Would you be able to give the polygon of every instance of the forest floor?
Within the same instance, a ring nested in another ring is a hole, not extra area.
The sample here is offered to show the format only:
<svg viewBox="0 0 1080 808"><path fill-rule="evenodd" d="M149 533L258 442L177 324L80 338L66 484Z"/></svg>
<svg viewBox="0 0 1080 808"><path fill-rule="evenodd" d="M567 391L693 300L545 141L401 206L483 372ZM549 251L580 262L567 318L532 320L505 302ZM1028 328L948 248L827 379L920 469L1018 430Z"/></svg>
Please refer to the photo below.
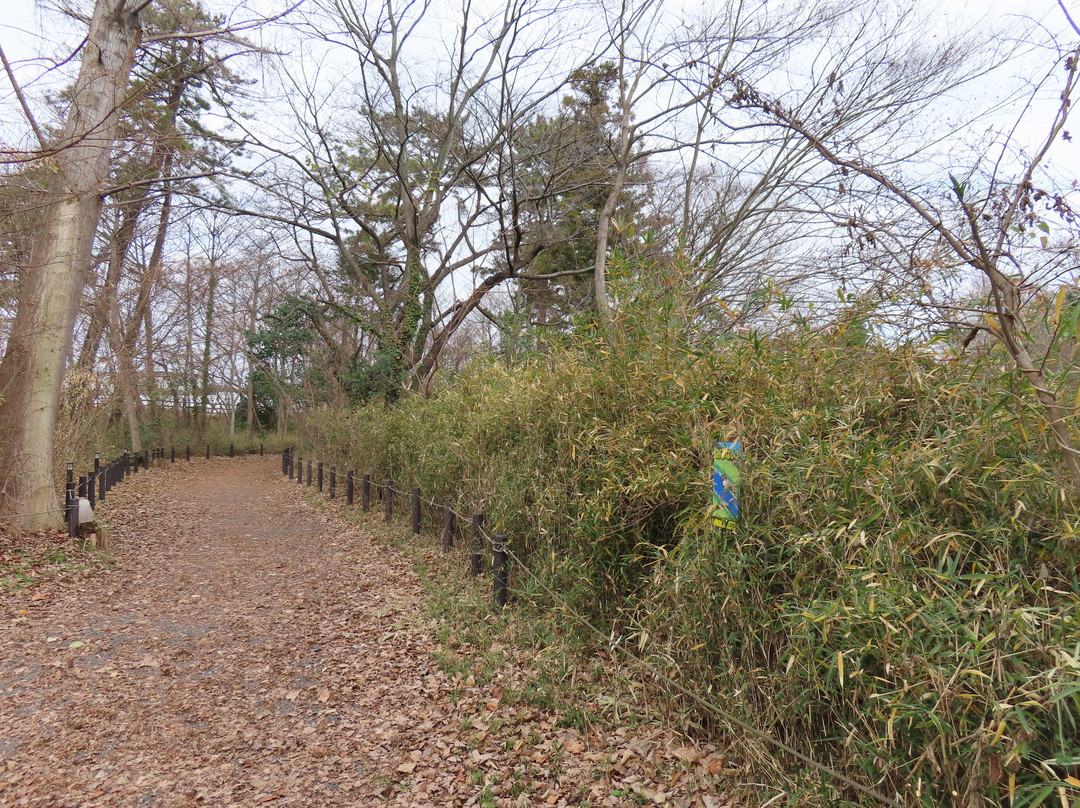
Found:
<svg viewBox="0 0 1080 808"><path fill-rule="evenodd" d="M237 458L168 465L134 476L110 493L99 513L112 541L109 553L83 552L59 533L0 537L0 800L3 806L328 806L332 805L485 806L663 805L708 808L733 805L723 794L739 774L714 745L695 746L656 721L611 721L598 710L592 721L568 721L557 705L538 708L523 696L537 675L538 655L509 641L473 646L447 631L423 585L424 563L378 535L374 517L367 524L281 476L277 459ZM434 551L427 567L445 577Z"/></svg>

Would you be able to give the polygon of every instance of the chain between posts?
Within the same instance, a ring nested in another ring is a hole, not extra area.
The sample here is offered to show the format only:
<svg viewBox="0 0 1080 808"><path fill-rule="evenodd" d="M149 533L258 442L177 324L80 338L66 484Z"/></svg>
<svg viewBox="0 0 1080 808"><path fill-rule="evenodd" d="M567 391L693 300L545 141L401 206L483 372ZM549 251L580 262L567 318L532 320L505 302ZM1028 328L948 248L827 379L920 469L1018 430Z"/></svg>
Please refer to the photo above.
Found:
<svg viewBox="0 0 1080 808"><path fill-rule="evenodd" d="M512 561L571 617L612 651L621 654L640 668L701 708L758 739L780 750L825 775L884 805L903 808L903 803L875 789L857 782L841 772L819 761L739 718L673 679L592 623L575 609L512 550L508 538L502 534L492 535L483 527L483 514L474 514L472 520L473 536L474 540L470 564L473 576L479 573L480 561L476 538L481 537L487 541L493 553L493 586L496 603L505 607L508 588L508 561ZM382 491L387 521L392 515L392 496L411 496L413 507L413 526L415 532L417 503L424 502L434 508L443 508L445 516L444 531L452 516L463 521L464 517L451 507L449 498L442 503L421 496L418 487L407 494L394 488L392 479L388 478L384 484L372 482L369 474L363 474L363 510L369 510L369 491L372 486Z"/></svg>

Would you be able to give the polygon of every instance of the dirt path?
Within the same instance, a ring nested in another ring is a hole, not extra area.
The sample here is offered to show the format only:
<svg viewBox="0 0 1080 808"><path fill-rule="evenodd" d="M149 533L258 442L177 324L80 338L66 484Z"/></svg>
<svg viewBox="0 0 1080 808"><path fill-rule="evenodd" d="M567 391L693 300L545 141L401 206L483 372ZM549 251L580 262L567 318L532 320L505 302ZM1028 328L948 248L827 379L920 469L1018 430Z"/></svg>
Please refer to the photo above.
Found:
<svg viewBox="0 0 1080 808"><path fill-rule="evenodd" d="M418 618L420 586L407 560L324 508L304 500L297 485L281 477L276 459L215 460L139 474L112 493L104 514L116 552L116 567L99 575L58 577L28 590L0 594L4 627L0 643L0 804L7 806L68 806L433 805L616 805L625 802L607 778L619 748L591 750L539 711L516 713L517 735L486 745L486 723L499 708L499 686L481 688L440 671L434 662L432 633ZM665 795L626 765L634 753L624 754L623 769L638 793ZM570 764L551 766L552 747L576 756ZM696 798L664 804L720 805L720 800ZM505 783L516 777L518 793L512 801ZM610 738L631 750L638 739Z"/></svg>
<svg viewBox="0 0 1080 808"><path fill-rule="evenodd" d="M4 805L158 805L347 804L385 788L376 776L390 747L424 745L415 728L425 717L402 709L433 673L423 633L398 626L401 616L413 613L417 584L405 560L301 500L274 471L274 460L206 463L198 473L155 472L137 476L116 491L121 523L112 532L120 569L57 589L4 632L0 654L0 753L7 760L0 800Z"/></svg>

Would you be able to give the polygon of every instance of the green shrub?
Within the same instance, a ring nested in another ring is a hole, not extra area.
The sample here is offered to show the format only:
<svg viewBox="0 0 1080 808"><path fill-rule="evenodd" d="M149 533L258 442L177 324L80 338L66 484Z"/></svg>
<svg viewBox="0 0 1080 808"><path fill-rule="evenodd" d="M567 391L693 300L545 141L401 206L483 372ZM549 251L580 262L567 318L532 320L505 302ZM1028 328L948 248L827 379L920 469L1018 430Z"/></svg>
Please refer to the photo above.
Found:
<svg viewBox="0 0 1080 808"><path fill-rule="evenodd" d="M663 281L626 297L618 321L605 328L579 328L578 336L509 368L493 359L477 360L428 398L408 397L395 407L317 413L308 419L306 439L326 462L393 478L402 490L417 484L435 501L450 496L461 511L485 511L491 531L510 534L513 547L579 611L648 657L663 672L786 742L911 805L1078 805L1080 768L1080 590L1076 557L1080 520L1039 414L1008 392L994 366L924 348L851 343L839 328L826 335L799 328L771 336L704 338ZM743 441L742 521L736 531L717 531L709 521L712 444L735 436ZM792 767L780 756L759 766L788 789L793 804L863 804L857 795L826 779L779 774ZM671 695L672 704L707 729L724 723Z"/></svg>

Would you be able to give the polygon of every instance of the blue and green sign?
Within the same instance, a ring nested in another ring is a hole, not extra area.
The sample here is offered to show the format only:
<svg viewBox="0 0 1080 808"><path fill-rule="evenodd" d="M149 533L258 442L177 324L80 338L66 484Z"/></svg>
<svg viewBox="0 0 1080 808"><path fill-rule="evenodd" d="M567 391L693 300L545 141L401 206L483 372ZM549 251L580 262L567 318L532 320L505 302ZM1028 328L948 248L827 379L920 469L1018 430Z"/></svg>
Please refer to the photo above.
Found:
<svg viewBox="0 0 1080 808"><path fill-rule="evenodd" d="M714 449L713 472L713 508L712 517L714 526L723 529L734 529L737 525L739 514L738 486L740 474L737 462L741 452L741 445L739 441L724 442L717 442Z"/></svg>

